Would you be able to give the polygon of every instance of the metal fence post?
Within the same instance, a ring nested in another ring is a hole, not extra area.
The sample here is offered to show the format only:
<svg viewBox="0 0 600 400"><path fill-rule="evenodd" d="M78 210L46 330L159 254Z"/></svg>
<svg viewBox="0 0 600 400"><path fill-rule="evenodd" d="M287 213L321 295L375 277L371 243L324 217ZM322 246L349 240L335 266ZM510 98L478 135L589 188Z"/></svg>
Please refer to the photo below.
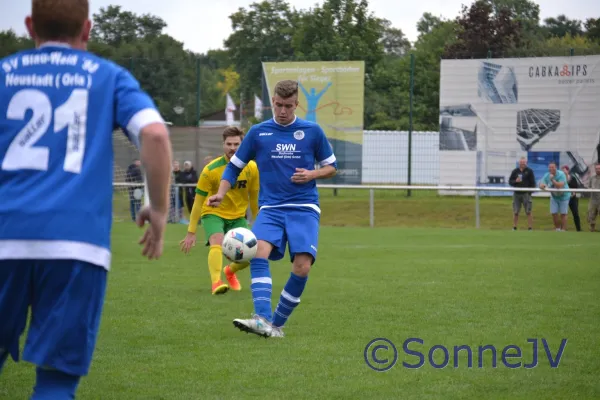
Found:
<svg viewBox="0 0 600 400"><path fill-rule="evenodd" d="M201 89L200 68L200 57L196 58L196 74L197 86L196 91L197 89L196 98L196 120L195 127L199 127L200 125L200 121L201 117L200 115L201 109L200 105L201 95Z"/></svg>
<svg viewBox="0 0 600 400"><path fill-rule="evenodd" d="M413 122L413 111L414 77L414 68L415 60L414 53L410 53L410 80L409 103L409 121L408 144L408 150L407 181L407 185L410 186L412 179L412 144ZM407 192L407 196L410 197L411 196L411 192L410 188Z"/></svg>
<svg viewBox="0 0 600 400"><path fill-rule="evenodd" d="M480 201L479 190L476 190L475 193L475 204L476 224L476 228L479 229L480 227Z"/></svg>
<svg viewBox="0 0 600 400"><path fill-rule="evenodd" d="M369 203L370 223L370 227L373 228L374 226L374 189L369 189Z"/></svg>
<svg viewBox="0 0 600 400"><path fill-rule="evenodd" d="M180 186L176 185L174 185L175 190L174 197L174 203L175 201L174 207L175 211L174 220L178 222L177 223L181 220L180 216L182 216L182 209L181 211L179 207L180 197Z"/></svg>

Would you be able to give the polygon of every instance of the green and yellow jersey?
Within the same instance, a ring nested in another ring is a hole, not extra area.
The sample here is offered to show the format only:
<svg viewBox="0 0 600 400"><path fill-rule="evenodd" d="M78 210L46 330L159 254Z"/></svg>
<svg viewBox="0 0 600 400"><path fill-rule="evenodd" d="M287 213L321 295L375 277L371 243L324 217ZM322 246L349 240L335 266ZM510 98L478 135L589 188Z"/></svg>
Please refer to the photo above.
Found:
<svg viewBox="0 0 600 400"><path fill-rule="evenodd" d="M254 217L258 214L259 173L255 161L250 161L240 174L236 183L227 193L224 198L219 207L211 207L206 204L206 198L211 196L217 193L221 180L222 175L229 160L226 156L222 156L213 160L205 166L201 173L195 190L196 195L189 223L188 232L196 232L198 221L202 216L210 214L218 216L224 219L231 220L245 217L249 206Z"/></svg>

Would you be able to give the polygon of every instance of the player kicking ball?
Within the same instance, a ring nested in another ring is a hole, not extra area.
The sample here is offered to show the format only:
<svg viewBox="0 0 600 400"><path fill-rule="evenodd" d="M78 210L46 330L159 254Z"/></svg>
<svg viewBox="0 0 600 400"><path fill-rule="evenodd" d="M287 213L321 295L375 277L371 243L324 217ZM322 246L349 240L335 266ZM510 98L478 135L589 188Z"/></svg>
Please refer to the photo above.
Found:
<svg viewBox="0 0 600 400"><path fill-rule="evenodd" d="M298 82L289 80L277 82L272 99L274 118L251 127L241 145L225 169L217 194L208 198L207 204L217 208L224 200L227 193L234 188L241 172L254 159L260 173L259 212L252 229L258 240L257 255L250 261L252 295L255 313L252 319L234 319L233 324L241 330L266 337L283 337L283 326L299 303L307 281L309 272L316 259L320 218L319 197L315 180L333 177L337 170L336 159L324 132L318 124L298 118L295 113L298 102ZM292 266L292 272L282 292L277 307L273 313L271 306L272 281L269 266L269 260L275 261L283 258L288 245ZM321 166L315 170L315 163Z"/></svg>
<svg viewBox="0 0 600 400"><path fill-rule="evenodd" d="M246 213L249 206L255 219L258 211L259 173L255 163L251 162L241 171L240 176L235 186L227 194L218 208L209 207L205 201L207 196L215 194L219 186L223 172L242 142L244 135L242 131L235 127L227 127L223 133L223 145L224 155L213 160L205 166L199 178L196 190L196 194L190 218L187 236L180 242L181 250L187 255L196 242L196 230L200 217L207 240L206 246L210 246L208 257L208 266L212 283L212 295L223 294L230 289L237 291L241 290L241 285L235 273L249 266L249 262L239 263L234 262L225 267L223 271L229 286L222 281L221 276L223 259L222 246L224 234L232 229L240 227L249 228Z"/></svg>
<svg viewBox="0 0 600 400"><path fill-rule="evenodd" d="M151 222L140 241L144 246L142 254L151 259L160 257L163 249L163 234L168 215L171 160L171 147L167 129L154 103L126 69L86 51L91 27L88 0L32 0L32 14L26 18L27 30L37 46L0 60L0 224L0 371L10 354L15 362L19 360L20 337L29 326L22 359L36 365L36 379L31 400L65 400L74 398L81 378L88 374L98 335L111 259L111 236L113 189L113 129L118 126L141 151L140 158L146 173L150 206L143 208L138 215L138 227ZM10 389L10 383L2 382L0 386Z"/></svg>

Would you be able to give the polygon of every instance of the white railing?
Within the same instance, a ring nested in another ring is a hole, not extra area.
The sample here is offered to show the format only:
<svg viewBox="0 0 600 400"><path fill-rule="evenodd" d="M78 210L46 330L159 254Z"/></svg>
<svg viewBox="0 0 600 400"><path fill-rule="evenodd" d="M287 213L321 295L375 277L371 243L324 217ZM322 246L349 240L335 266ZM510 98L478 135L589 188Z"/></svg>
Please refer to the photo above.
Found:
<svg viewBox="0 0 600 400"><path fill-rule="evenodd" d="M370 227L375 227L374 202L375 204L374 194L375 190L408 190L439 191L443 190L456 191L471 191L475 192L475 208L476 228L480 228L480 192L528 192L548 195L553 192L590 193L600 193L600 189L550 189L528 188L503 187L491 186L458 186L447 185L429 186L407 185L354 185L332 184L317 184L318 189L341 189L364 190L369 190L369 209ZM127 187L131 186L140 187L140 183L133 183L115 182L112 186L123 187ZM197 187L193 184L174 184L173 187ZM179 191L175 189L175 196L178 196Z"/></svg>

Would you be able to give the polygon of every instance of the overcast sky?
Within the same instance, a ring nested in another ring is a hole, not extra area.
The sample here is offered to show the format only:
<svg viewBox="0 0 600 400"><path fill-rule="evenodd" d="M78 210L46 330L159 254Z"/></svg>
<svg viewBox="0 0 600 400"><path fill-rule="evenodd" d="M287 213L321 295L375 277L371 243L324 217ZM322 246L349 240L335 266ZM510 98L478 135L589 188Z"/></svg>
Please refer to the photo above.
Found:
<svg viewBox="0 0 600 400"><path fill-rule="evenodd" d="M195 52L204 53L208 50L222 48L224 39L231 33L231 25L228 17L241 7L245 8L255 1L249 0L90 0L92 13L96 13L101 8L110 5L121 5L123 9L139 14L150 13L161 17L168 25L165 32L179 41L183 42L186 48ZM416 24L424 12L430 12L435 15L451 18L457 16L463 3L471 4L472 1L460 0L423 0L408 2L401 2L397 0L369 0L370 8L377 16L389 19L395 27L400 28L412 42L417 37ZM542 19L563 14L570 18L584 20L590 17L600 18L600 0L539 0ZM30 10L31 1L26 0L0 0L0 30L12 29L21 34L26 33L23 20ZM298 9L306 9L323 1L311 0L287 0L291 5Z"/></svg>

